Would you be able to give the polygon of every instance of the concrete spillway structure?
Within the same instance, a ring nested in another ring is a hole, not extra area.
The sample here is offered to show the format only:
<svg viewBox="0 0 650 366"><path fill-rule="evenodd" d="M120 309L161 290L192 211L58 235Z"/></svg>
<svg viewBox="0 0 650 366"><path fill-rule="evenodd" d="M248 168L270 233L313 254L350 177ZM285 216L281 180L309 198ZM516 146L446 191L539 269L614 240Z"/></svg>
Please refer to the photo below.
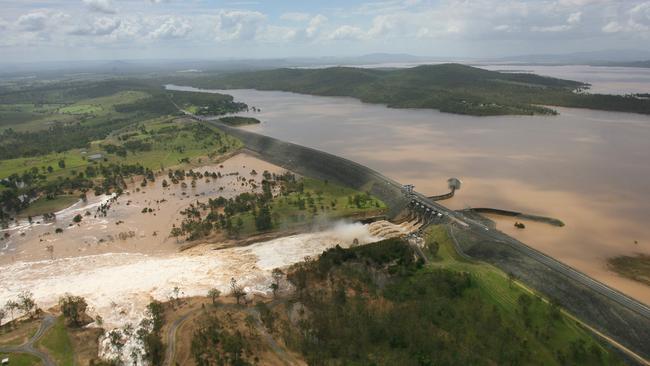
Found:
<svg viewBox="0 0 650 366"><path fill-rule="evenodd" d="M650 359L650 309L637 301L496 230L491 230L460 213L448 209L415 192L409 197L398 183L358 163L313 149L282 141L216 122L209 121L220 129L242 140L248 149L267 161L302 175L333 182L371 193L385 202L389 207L388 218L394 218L413 207L420 220L431 219L434 212L443 214L441 221L456 227L454 239L462 238L456 248L463 254L493 264L505 272L514 274L525 283L550 299L554 299L570 312L605 336L613 339L642 358ZM647 362L630 356L627 361L640 364Z"/></svg>

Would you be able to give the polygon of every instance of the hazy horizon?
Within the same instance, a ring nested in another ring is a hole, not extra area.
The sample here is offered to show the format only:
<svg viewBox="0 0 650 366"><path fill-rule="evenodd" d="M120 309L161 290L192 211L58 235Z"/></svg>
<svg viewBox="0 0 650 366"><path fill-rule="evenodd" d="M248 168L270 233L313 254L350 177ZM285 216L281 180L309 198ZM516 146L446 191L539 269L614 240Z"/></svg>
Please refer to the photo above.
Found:
<svg viewBox="0 0 650 366"><path fill-rule="evenodd" d="M375 53L403 53L431 57L462 58L485 58L532 54L557 54L615 49L646 50L650 36L650 1L590 0L507 1L483 0L470 2L458 0L319 1L305 2L280 1L142 0L36 0L16 1L0 0L4 12L0 17L0 44L4 62L18 62L94 60L280 58L339 56L344 57Z"/></svg>

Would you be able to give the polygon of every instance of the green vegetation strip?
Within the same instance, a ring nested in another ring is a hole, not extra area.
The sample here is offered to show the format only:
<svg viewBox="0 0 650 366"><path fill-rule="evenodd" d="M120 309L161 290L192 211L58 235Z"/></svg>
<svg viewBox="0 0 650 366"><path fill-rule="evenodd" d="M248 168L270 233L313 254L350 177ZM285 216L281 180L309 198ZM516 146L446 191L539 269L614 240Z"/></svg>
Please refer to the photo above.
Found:
<svg viewBox="0 0 650 366"><path fill-rule="evenodd" d="M259 124L260 122L258 119L249 117L231 116L229 117L223 117L219 119L219 121L225 124L233 126L239 126L246 125Z"/></svg>
<svg viewBox="0 0 650 366"><path fill-rule="evenodd" d="M18 353L14 353L10 354L0 353L0 359L9 358L10 361L9 366L31 366L42 365L40 359L34 356L28 354Z"/></svg>
<svg viewBox="0 0 650 366"><path fill-rule="evenodd" d="M174 227L171 232L172 237L185 236L189 241L203 238L214 232L222 232L232 238L270 232L274 230L290 230L310 225L320 220L325 221L356 216L370 216L382 214L387 209L384 203L368 194L326 182L308 178L297 178L289 172L279 175L263 171L262 193L243 193L231 199L220 197L195 204L190 204L189 208L181 212L185 218L179 227ZM203 172L177 170L169 173L168 178L172 184L188 184L182 181L189 179L193 184L198 179L209 178L218 179L217 173ZM165 179L161 184L164 186L170 183ZM279 191L281 194L272 194Z"/></svg>
<svg viewBox="0 0 650 366"><path fill-rule="evenodd" d="M69 207L80 200L79 196L65 195L61 195L50 199L46 197L42 197L36 200L25 209L19 212L18 217L27 217L41 215L48 213L56 212L68 207Z"/></svg>
<svg viewBox="0 0 650 366"><path fill-rule="evenodd" d="M57 319L55 324L40 340L37 345L38 348L42 349L52 357L59 366L72 366L74 363L74 350L66 328L64 319L62 316Z"/></svg>

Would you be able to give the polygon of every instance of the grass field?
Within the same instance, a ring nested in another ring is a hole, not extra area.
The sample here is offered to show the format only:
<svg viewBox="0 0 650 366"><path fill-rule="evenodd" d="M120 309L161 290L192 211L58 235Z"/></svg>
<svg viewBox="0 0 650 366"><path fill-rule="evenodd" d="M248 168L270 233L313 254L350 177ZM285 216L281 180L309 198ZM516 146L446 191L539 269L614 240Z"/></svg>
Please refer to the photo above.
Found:
<svg viewBox="0 0 650 366"><path fill-rule="evenodd" d="M79 197L72 195L60 195L53 199L49 199L42 197L31 203L29 207L24 210L20 211L17 216L20 218L24 218L24 217L41 215L47 213L51 213L59 211L70 206L79 201Z"/></svg>
<svg viewBox="0 0 650 366"><path fill-rule="evenodd" d="M58 109L58 113L81 115L85 114L100 115L110 113L116 113L113 106L117 105L130 103L149 97L149 94L139 91L124 91L109 96L87 99L78 102L68 106Z"/></svg>
<svg viewBox="0 0 650 366"><path fill-rule="evenodd" d="M126 115L116 111L114 107L118 105L132 103L150 96L144 91L123 91L108 96L86 99L70 104L51 103L47 104L29 104L25 103L13 104L0 104L0 132L6 128L11 128L17 131L33 131L47 128L55 123L69 124L78 122L85 123L92 123L94 118L102 118L110 115L115 116Z"/></svg>
<svg viewBox="0 0 650 366"><path fill-rule="evenodd" d="M4 128L12 127L12 128L35 121L39 121L48 116L52 115L62 105L58 104L0 104L0 131Z"/></svg>
<svg viewBox="0 0 650 366"><path fill-rule="evenodd" d="M72 366L74 363L74 352L70 338L66 329L63 316L62 316L57 319L55 324L41 339L38 343L37 347L47 352L55 361L60 366Z"/></svg>
<svg viewBox="0 0 650 366"><path fill-rule="evenodd" d="M5 324L0 328L0 346L18 346L23 344L33 337L33 336L37 331L40 325L40 320L29 320L23 321L17 323Z"/></svg>
<svg viewBox="0 0 650 366"><path fill-rule="evenodd" d="M59 113L66 114L71 114L75 115L82 114L97 114L103 111L102 105L85 104L80 105L73 105L62 108L58 110Z"/></svg>
<svg viewBox="0 0 650 366"><path fill-rule="evenodd" d="M504 310L508 313L515 313L519 311L518 300L521 295L531 295L531 291L520 284L510 279L506 273L486 263L469 261L459 256L454 247L451 239L445 226L437 225L427 230L425 239L427 244L434 242L438 244L438 251L428 270L443 268L472 274L473 278L481 297L487 299ZM605 354L606 350L593 338L592 334L567 316L562 316L559 322L552 328L553 332L546 341L547 345L533 344L539 340L531 338L531 349L539 350L537 356L543 364L553 364L553 355L547 351L551 349L561 349L571 342L579 340L585 341L588 347L593 346L599 348ZM532 326L541 329L545 327L548 320L547 312L549 307L540 297L535 296L531 306Z"/></svg>
<svg viewBox="0 0 650 366"><path fill-rule="evenodd" d="M35 168L45 172L49 179L67 175L70 171L84 167L89 163L85 160L85 156L80 148L66 152L60 153L53 153L36 157L17 158L15 159L0 160L0 179L5 178L13 174L20 174L28 170ZM64 168L59 167L58 162L63 159L66 163ZM52 173L47 173L47 167L52 167Z"/></svg>
<svg viewBox="0 0 650 366"><path fill-rule="evenodd" d="M309 178L302 178L304 189L303 193L293 192L288 195L274 198L270 207L275 229L281 228L288 229L301 226L321 219L334 220L361 214L379 214L386 209L386 205L378 199L372 198L358 207L350 203L348 198L362 193L352 189L318 180ZM253 215L249 213L235 215L234 219L241 218L244 224L242 228L241 234L250 235L257 232ZM295 202L301 199L305 201L305 209L299 209ZM313 201L313 205L309 204L310 196Z"/></svg>
<svg viewBox="0 0 650 366"><path fill-rule="evenodd" d="M41 360L33 356L26 354L17 354L19 353L10 354L0 353L0 359L9 358L10 360L9 366L31 366L42 365Z"/></svg>
<svg viewBox="0 0 650 366"><path fill-rule="evenodd" d="M101 144L114 144L118 146L123 146L124 142L119 140L119 136L129 135L128 141L142 141L151 144L151 151L145 151L129 152L126 157L122 158L111 154L107 155L108 160L128 164L134 164L138 163L152 170L166 169L184 164L180 161L186 159L192 164L206 164L210 162L210 156L214 157L241 148L242 144L239 140L224 134L214 127L208 127L210 132L214 136L195 136L192 131L182 129L199 125L193 121L177 120L170 118L159 118L150 120L133 127L118 131L102 142L93 143L93 151L101 152ZM216 134L220 135L220 138L216 139ZM214 137L213 141L210 137Z"/></svg>
<svg viewBox="0 0 650 366"><path fill-rule="evenodd" d="M144 121L136 127L118 131L104 140L92 142L89 149L76 149L61 153L52 153L43 156L0 160L0 179L5 178L13 174L20 174L36 167L50 179L69 176L73 171L80 172L87 166L94 163L87 160L86 156L102 152L108 163L141 164L148 168L157 170L162 167L166 168L181 165L181 160L186 158L197 164L209 162L208 155L220 154L240 148L242 145L240 141L232 137L223 135L221 143L213 145L206 141L197 142L190 133L169 133L155 134L155 132L171 126L181 127L196 124L196 122L189 123L174 121L170 118L159 118L151 120ZM129 140L144 140L151 143L153 148L149 151L129 152L126 157L121 157L111 154L106 154L101 145L110 144L121 146L122 142L118 140L118 136L125 133L135 133ZM57 163L61 160L65 160L65 167L61 168ZM47 167L52 167L52 173L47 173ZM151 133L142 133L142 127ZM210 127L212 131L219 131L215 128ZM219 152L222 147L226 151ZM197 161L202 158L201 162Z"/></svg>

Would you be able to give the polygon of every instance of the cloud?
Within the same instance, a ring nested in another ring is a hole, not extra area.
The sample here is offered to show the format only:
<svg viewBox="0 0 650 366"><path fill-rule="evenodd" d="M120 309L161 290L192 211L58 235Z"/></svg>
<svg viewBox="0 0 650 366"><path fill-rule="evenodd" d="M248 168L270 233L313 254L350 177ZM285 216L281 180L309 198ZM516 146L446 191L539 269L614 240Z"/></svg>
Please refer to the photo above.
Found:
<svg viewBox="0 0 650 366"><path fill-rule="evenodd" d="M575 24L580 23L582 15L582 12L578 11L579 12L571 13L567 19L567 23L571 24Z"/></svg>
<svg viewBox="0 0 650 366"><path fill-rule="evenodd" d="M623 26L621 26L618 22L614 21L612 21L603 26L602 31L606 33L615 33L619 32L623 30Z"/></svg>
<svg viewBox="0 0 650 366"><path fill-rule="evenodd" d="M650 38L650 1L636 4L621 13L615 20L611 20L601 29L605 33L630 33L641 36L641 37Z"/></svg>
<svg viewBox="0 0 650 366"><path fill-rule="evenodd" d="M323 25L328 21L328 18L320 14L315 16L310 20L305 32L306 37L311 39L317 37L319 34Z"/></svg>
<svg viewBox="0 0 650 366"><path fill-rule="evenodd" d="M0 16L0 44L11 44L19 55L21 46L25 50L41 47L95 47L108 45L136 52L143 50L173 49L183 39L198 47L193 55L200 54L217 41L222 43L223 49L247 50L270 43L281 45L267 48L272 51L286 50L294 54L317 53L366 52L377 45L385 45L385 52L460 53L482 52L511 54L526 49L536 49L553 52L562 52L562 46L573 51L578 43L585 51L591 48L644 47L650 37L650 0L368 0L360 5L351 1L335 7L326 1L310 2L309 12L264 13L266 2L210 2L202 0L57 0L57 7L35 8L35 4L45 4L50 2L25 0ZM173 4L171 15L162 13L163 3ZM149 44L159 45L169 41L169 47L145 47ZM95 36L92 43L80 36ZM247 47L238 47L244 41Z"/></svg>
<svg viewBox="0 0 650 366"><path fill-rule="evenodd" d="M112 0L82 0L85 5L91 10L97 12L108 14L114 14L117 12L113 7Z"/></svg>
<svg viewBox="0 0 650 366"><path fill-rule="evenodd" d="M365 38L366 34L361 28L353 26L348 25L344 25L334 30L334 31L328 35L328 39L333 40L359 40Z"/></svg>
<svg viewBox="0 0 650 366"><path fill-rule="evenodd" d="M504 32L509 32L513 30L512 26L505 24L501 24L499 25L498 25L493 28L495 31Z"/></svg>
<svg viewBox="0 0 650 366"><path fill-rule="evenodd" d="M551 26L533 26L529 29L534 32L563 32L571 29L572 27L569 25L555 25Z"/></svg>
<svg viewBox="0 0 650 366"><path fill-rule="evenodd" d="M169 39L182 38L188 35L192 29L189 23L181 19L170 17L156 28L156 29L149 33L149 37L155 39Z"/></svg>
<svg viewBox="0 0 650 366"><path fill-rule="evenodd" d="M73 35L82 36L104 36L109 35L119 28L122 22L120 20L106 17L102 17L96 19L90 24L83 26L79 26L70 31L69 34Z"/></svg>
<svg viewBox="0 0 650 366"><path fill-rule="evenodd" d="M38 11L23 15L19 17L16 23L19 29L29 32L37 32L43 30L47 27L49 17L47 13L43 11Z"/></svg>
<svg viewBox="0 0 650 366"><path fill-rule="evenodd" d="M266 19L265 15L256 11L227 11L221 10L216 17L216 39L220 41L232 41L236 40L245 41L255 39L263 24Z"/></svg>

